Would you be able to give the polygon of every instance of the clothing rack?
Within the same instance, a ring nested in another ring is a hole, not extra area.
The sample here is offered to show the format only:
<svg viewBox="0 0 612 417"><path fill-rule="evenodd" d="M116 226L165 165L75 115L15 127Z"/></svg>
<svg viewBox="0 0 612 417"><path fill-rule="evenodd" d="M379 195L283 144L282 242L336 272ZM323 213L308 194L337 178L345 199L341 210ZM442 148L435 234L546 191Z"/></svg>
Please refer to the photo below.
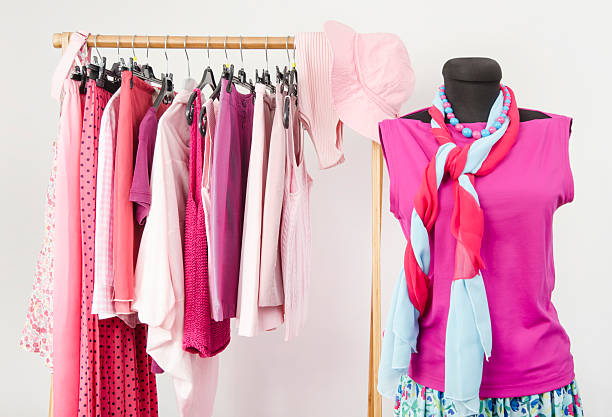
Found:
<svg viewBox="0 0 612 417"><path fill-rule="evenodd" d="M381 348L380 271L381 223L383 157L381 145L376 142L372 142L372 162L371 166L372 180L372 268L369 357L368 412L368 417L382 417L382 402L380 394L377 392L378 372ZM87 39L87 46L103 48L202 49L295 49L294 36L260 36L256 37L246 36L162 36L110 35L89 35ZM54 48L61 48L63 52L68 45L72 32L62 32L52 34L52 43ZM49 417L53 417L52 394L49 409ZM51 394L53 388L51 382Z"/></svg>

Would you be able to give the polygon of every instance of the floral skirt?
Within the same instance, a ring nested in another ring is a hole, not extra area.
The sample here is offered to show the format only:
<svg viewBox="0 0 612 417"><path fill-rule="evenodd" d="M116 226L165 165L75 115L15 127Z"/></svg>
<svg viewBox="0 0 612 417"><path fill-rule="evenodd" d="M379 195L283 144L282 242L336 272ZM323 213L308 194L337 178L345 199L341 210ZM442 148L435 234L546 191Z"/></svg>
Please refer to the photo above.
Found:
<svg viewBox="0 0 612 417"><path fill-rule="evenodd" d="M488 398L480 400L480 413L475 417L555 417L568 416L583 417L582 403L576 382L572 381L569 385L546 393L512 398ZM405 374L401 379L396 398L394 417L453 417L457 415L453 405L446 401L443 392L424 387L414 381Z"/></svg>

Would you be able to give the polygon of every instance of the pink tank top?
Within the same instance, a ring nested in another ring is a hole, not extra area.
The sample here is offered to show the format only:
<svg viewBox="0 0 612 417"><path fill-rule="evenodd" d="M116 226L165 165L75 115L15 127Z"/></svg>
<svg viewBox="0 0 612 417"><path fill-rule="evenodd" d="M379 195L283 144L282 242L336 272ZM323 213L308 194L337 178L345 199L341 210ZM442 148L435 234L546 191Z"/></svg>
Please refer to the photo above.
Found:
<svg viewBox="0 0 612 417"><path fill-rule="evenodd" d="M521 122L514 146L496 168L488 175L476 178L475 185L484 213L484 232L481 252L486 268L482 272L487 293L492 325L492 356L484 365L480 396L492 398L510 397L547 392L570 383L575 378L569 339L561 325L551 299L555 281L552 232L553 214L557 208L573 200L573 180L569 164L568 143L571 127L571 118L548 113L550 118ZM450 231L450 219L454 202L452 186L445 177L439 189L440 209L436 224L431 271L431 305L421 318L417 349L418 353L412 355L409 374L417 383L440 391L444 391L444 347L454 261L455 241ZM405 236L409 236L413 200L425 168L440 145L432 135L430 124L410 119L396 119L383 121L380 126L381 140L390 178L390 208L400 222ZM462 146L473 140L450 128L455 143ZM463 123L472 130L484 128L485 123Z"/></svg>

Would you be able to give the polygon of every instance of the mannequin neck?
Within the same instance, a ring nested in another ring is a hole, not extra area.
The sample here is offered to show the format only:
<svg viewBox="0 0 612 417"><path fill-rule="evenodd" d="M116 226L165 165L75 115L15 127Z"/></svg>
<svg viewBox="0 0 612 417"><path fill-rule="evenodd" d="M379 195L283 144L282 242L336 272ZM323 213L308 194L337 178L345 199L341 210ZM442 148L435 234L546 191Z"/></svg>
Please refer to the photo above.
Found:
<svg viewBox="0 0 612 417"><path fill-rule="evenodd" d="M455 58L446 62L443 68L443 73L446 96L451 104L457 118L462 122L468 123L473 122L482 122L487 120L491 109L500 92L501 68L497 62L489 58Z"/></svg>
<svg viewBox="0 0 612 417"><path fill-rule="evenodd" d="M475 122L484 122L488 119L490 110L498 96L500 92L500 84L497 82L488 83L482 82L479 83L445 79L445 93L452 107L457 118L462 122L468 123Z"/></svg>

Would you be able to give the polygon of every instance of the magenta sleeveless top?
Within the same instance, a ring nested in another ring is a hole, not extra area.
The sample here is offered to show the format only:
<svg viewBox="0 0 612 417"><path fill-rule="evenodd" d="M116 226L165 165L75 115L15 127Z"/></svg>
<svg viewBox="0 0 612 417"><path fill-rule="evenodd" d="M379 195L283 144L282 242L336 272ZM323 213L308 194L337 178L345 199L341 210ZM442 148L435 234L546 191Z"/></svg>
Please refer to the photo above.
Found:
<svg viewBox="0 0 612 417"><path fill-rule="evenodd" d="M204 209L200 189L202 179L204 143L197 123L192 123L190 130L189 189L185 212L184 269L185 304L184 311L183 349L188 352L198 354L202 357L212 357L224 350L230 342L230 320L226 319L218 322L211 319L211 302L209 289L208 266L208 251ZM194 120L199 120L199 112L202 107L200 90L195 89L196 94Z"/></svg>
<svg viewBox="0 0 612 417"><path fill-rule="evenodd" d="M569 339L561 325L551 299L555 281L552 232L553 214L557 208L573 200L573 181L569 163L568 144L571 128L571 118L548 113L550 118L521 122L514 146L492 172L476 179L475 186L484 214L484 232L481 252L486 268L482 272L488 300L492 325L492 356L484 365L480 396L492 398L513 397L546 392L568 384L575 378ZM413 353L408 376L427 387L444 392L444 360L446 325L449 308L451 282L454 269L456 243L450 231L450 220L454 202L452 185L446 176L439 189L440 212L435 225L430 275L431 281L431 304L419 321L418 353ZM406 237L410 237L410 221L414 199L426 166L440 146L431 132L431 124L402 118L383 121L380 125L381 141L390 179L390 208L400 223ZM449 129L456 144L462 147L474 139L465 137L454 129ZM485 128L485 123L463 123L473 130Z"/></svg>

